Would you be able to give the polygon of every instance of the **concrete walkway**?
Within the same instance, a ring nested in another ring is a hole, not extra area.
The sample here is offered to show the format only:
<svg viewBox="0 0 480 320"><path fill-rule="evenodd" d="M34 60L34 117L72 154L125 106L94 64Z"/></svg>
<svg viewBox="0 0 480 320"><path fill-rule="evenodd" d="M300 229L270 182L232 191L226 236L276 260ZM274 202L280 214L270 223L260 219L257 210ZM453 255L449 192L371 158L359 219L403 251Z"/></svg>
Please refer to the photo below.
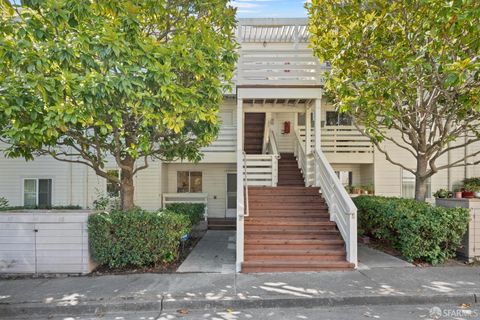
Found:
<svg viewBox="0 0 480 320"><path fill-rule="evenodd" d="M358 268L360 270L367 270L377 268L394 268L411 267L415 267L414 265L398 258L367 246L359 244L358 247L358 259L359 263Z"/></svg>
<svg viewBox="0 0 480 320"><path fill-rule="evenodd" d="M236 237L235 236L236 232L234 230L224 231L208 230L204 236L195 247L184 262L180 266L177 271L181 273L193 272L202 273L222 273L226 274L235 272L236 247L235 242Z"/></svg>
<svg viewBox="0 0 480 320"><path fill-rule="evenodd" d="M187 273L181 274L146 274L45 279L0 280L0 319L7 319L23 314L38 315L38 319L45 319L52 315L60 315L101 314L106 312L129 311L145 312L165 310L231 308L236 309L257 308L338 306L373 305L462 303L475 304L480 297L480 267L466 267L390 268L337 272L254 274Z"/></svg>

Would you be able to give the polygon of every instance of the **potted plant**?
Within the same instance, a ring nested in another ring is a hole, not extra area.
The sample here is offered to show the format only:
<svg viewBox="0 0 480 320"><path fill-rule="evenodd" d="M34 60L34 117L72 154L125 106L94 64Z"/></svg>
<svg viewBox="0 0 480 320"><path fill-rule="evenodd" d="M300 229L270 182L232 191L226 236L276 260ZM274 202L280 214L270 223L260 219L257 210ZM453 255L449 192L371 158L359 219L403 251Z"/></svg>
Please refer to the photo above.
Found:
<svg viewBox="0 0 480 320"><path fill-rule="evenodd" d="M352 189L352 194L360 194L361 192L361 188L358 186L353 186L351 187Z"/></svg>
<svg viewBox="0 0 480 320"><path fill-rule="evenodd" d="M464 188L468 191L474 192L474 196L478 198L480 198L480 177L475 177L471 178L468 178L463 180Z"/></svg>
<svg viewBox="0 0 480 320"><path fill-rule="evenodd" d="M440 189L436 191L433 196L436 198L448 198L449 194L449 191L445 189Z"/></svg>
<svg viewBox="0 0 480 320"><path fill-rule="evenodd" d="M363 186L362 184L361 189L361 193L365 195L368 195L369 194L368 187L369 186Z"/></svg>
<svg viewBox="0 0 480 320"><path fill-rule="evenodd" d="M373 184L369 184L365 186L365 190L369 193L367 194L372 194L373 196L374 192L374 186Z"/></svg>
<svg viewBox="0 0 480 320"><path fill-rule="evenodd" d="M454 191L454 198L461 199L462 197L462 192L461 188L455 188Z"/></svg>
<svg viewBox="0 0 480 320"><path fill-rule="evenodd" d="M475 197L475 193L476 191L480 191L480 189L477 185L469 183L465 183L463 187L462 197L470 199Z"/></svg>

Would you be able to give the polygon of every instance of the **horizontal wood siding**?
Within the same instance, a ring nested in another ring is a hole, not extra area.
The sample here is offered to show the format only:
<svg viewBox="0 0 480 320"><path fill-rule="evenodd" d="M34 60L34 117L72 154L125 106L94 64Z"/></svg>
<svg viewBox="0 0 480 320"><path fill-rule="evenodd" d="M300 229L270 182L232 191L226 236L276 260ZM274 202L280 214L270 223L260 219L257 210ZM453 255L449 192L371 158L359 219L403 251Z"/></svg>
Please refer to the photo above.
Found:
<svg viewBox="0 0 480 320"><path fill-rule="evenodd" d="M208 216L212 218L222 218L225 216L226 206L226 176L227 172L235 172L236 168L235 164L167 164L168 176L168 185L166 193L177 193L177 171L202 171L202 193L208 193Z"/></svg>

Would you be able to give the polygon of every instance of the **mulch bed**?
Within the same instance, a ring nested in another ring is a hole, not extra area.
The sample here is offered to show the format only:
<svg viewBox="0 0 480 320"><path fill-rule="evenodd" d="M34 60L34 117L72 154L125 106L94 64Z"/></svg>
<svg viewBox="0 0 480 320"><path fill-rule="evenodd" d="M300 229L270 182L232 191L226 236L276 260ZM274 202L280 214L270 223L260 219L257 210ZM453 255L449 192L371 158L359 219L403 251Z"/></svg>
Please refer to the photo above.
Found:
<svg viewBox="0 0 480 320"><path fill-rule="evenodd" d="M459 267L480 266L480 262L476 262L470 263L461 257L457 257L450 259L443 264L433 265L429 263L422 261L414 261L411 263L418 267L452 267L456 266ZM380 239L369 238L368 243L362 243L365 245L372 248L383 252L398 258L402 260L407 261L401 254L399 251L391 247L387 241L379 240Z"/></svg>

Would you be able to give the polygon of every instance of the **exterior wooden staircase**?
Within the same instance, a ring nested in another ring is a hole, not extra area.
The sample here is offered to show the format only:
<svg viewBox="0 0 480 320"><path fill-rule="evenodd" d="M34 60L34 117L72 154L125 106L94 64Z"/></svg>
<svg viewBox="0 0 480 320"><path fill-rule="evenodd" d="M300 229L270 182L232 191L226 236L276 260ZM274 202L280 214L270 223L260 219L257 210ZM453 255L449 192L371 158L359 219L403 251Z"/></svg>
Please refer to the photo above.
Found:
<svg viewBox="0 0 480 320"><path fill-rule="evenodd" d="M330 221L328 208L324 200L319 193L319 188L309 187L304 186L303 178L293 155L283 153L279 165L279 178L278 187L249 187L249 216L245 218L244 236L245 240L244 253L244 261L242 265L242 272L283 272L306 271L341 270L353 269L354 265L346 261L346 252L344 240L338 230L335 222Z"/></svg>
<svg viewBox="0 0 480 320"><path fill-rule="evenodd" d="M293 153L281 153L281 157L278 162L278 186L298 186L300 187L305 185L304 178L300 170L299 170L297 161Z"/></svg>
<svg viewBox="0 0 480 320"><path fill-rule="evenodd" d="M244 149L247 154L262 154L264 130L265 124L265 113L245 113L245 117L244 134L245 136Z"/></svg>

